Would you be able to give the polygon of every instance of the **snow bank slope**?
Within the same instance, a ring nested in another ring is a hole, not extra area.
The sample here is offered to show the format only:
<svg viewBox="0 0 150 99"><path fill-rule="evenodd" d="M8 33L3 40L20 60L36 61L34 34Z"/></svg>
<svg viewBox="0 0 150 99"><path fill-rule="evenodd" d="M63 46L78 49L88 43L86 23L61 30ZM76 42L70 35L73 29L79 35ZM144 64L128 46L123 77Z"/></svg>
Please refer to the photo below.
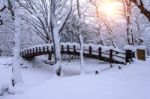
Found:
<svg viewBox="0 0 150 99"><path fill-rule="evenodd" d="M9 97L5 97L5 99L150 99L150 94L149 96L150 88L150 59L146 62L136 62L135 64L126 67L121 70L113 69L106 72L104 72L98 75L90 74L92 75L80 76L69 77L59 78L55 78L48 81L37 87L26 92L21 95L16 95Z"/></svg>

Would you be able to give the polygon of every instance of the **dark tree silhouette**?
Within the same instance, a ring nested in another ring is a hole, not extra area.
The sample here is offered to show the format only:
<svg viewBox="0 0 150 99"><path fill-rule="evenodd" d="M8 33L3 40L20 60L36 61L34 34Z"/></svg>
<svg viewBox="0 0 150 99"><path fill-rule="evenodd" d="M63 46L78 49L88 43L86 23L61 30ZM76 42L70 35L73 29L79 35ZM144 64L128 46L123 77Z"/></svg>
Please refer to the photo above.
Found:
<svg viewBox="0 0 150 99"><path fill-rule="evenodd" d="M150 22L150 11L147 10L144 6L144 4L142 0L139 0L140 2L140 4L138 4L138 0L131 0L134 4L135 2L135 6L136 4L137 6L141 11L141 13L145 15L148 19Z"/></svg>

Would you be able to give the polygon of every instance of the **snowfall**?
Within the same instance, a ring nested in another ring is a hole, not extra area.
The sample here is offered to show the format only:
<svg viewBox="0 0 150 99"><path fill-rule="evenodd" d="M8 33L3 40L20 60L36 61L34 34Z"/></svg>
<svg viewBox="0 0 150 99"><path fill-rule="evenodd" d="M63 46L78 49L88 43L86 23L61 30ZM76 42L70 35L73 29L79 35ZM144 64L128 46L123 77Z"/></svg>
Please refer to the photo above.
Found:
<svg viewBox="0 0 150 99"><path fill-rule="evenodd" d="M136 59L135 58L133 63L125 65L115 64L113 64L113 68L110 68L110 64L106 62L103 62L99 60L89 59L90 58L85 58L85 75L80 75L80 60L78 59L73 59L70 63L67 59L63 61L62 65L63 75L62 77L57 77L53 76L52 69L53 69L53 65L46 64L46 56L42 56L40 57L36 57L34 60L30 61L23 61L22 60L23 64L21 67L21 72L23 80L23 84L22 84L11 90L15 90L17 92L14 94L10 94L6 93L5 92L3 96L0 96L0 99L150 99L150 58L147 57L146 61L141 61ZM11 84L11 79L12 75L11 71L12 67L11 62L12 64L12 58L10 57L0 57L0 87L6 86ZM95 70L99 72L99 74L95 74ZM121 65L121 69L117 68Z"/></svg>

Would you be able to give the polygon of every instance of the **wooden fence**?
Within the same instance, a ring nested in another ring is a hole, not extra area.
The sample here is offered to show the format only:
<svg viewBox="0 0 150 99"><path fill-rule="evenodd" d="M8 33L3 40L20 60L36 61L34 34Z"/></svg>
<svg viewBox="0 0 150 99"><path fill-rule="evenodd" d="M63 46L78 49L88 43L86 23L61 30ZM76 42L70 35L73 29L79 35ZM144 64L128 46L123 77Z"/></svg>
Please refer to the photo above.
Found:
<svg viewBox="0 0 150 99"><path fill-rule="evenodd" d="M83 53L85 57L96 59L102 60L105 61L112 63L118 63L125 64L132 61L132 52L131 50L121 51L114 50L110 49L108 50L104 50L103 47L99 47L97 48L99 49L95 50L91 47L93 46L89 46L87 49L87 45L85 49L84 47L84 53ZM20 53L22 57L29 60L32 59L37 56L47 54L52 55L54 52L54 47L51 45L44 45L42 46L38 46L34 47L21 51L21 53ZM80 54L80 48L75 45L65 45L61 44L61 54L65 54L79 56Z"/></svg>

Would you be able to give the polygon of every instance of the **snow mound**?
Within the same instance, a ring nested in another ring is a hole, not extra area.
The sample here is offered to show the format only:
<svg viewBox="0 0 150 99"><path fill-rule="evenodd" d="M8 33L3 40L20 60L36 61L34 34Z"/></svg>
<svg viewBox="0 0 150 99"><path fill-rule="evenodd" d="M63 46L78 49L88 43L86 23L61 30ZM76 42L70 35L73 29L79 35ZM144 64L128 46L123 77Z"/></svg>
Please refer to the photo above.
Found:
<svg viewBox="0 0 150 99"><path fill-rule="evenodd" d="M66 77L60 78L54 78L44 83L39 86L29 90L29 91L22 94L18 96L14 96L8 99L51 99L49 98L56 99L150 99L150 94L149 96L150 88L150 76L149 78L150 72L150 59L148 59L148 62L137 61L129 67L127 68L122 68L121 70L115 69L102 73L101 73L97 75L93 74L81 76Z"/></svg>

